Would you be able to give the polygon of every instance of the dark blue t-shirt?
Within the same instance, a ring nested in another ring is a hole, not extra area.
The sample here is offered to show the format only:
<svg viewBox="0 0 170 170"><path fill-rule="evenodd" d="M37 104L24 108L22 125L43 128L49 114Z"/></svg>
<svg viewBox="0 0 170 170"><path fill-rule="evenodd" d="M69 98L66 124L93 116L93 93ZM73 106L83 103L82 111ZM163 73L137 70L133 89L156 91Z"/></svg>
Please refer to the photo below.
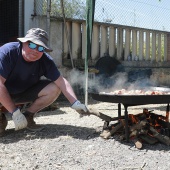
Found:
<svg viewBox="0 0 170 170"><path fill-rule="evenodd" d="M8 43L0 47L0 75L6 79L5 85L7 88L10 94L15 94L20 93L31 87L35 84L40 80L41 76L44 76L49 79L53 81L57 80L59 78L60 74L60 73L51 56L46 53L43 53L43 56L38 60L34 62L27 62L23 59L22 52L22 46L23 45L18 42L11 42L13 43Z"/></svg>

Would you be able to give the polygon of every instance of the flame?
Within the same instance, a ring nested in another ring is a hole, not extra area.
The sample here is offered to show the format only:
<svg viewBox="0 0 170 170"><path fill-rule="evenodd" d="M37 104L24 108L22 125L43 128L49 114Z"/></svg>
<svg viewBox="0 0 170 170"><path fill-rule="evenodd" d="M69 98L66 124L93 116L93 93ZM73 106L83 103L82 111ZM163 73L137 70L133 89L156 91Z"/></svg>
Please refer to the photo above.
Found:
<svg viewBox="0 0 170 170"><path fill-rule="evenodd" d="M168 122L167 124L167 121L169 117L169 111L166 112L166 116L160 115L152 112L154 111L150 110L152 111L148 111L148 109L143 109L143 111L142 113L134 114L128 114L128 119L129 133L129 137L131 140L135 140L138 139L148 143L153 144L160 140L160 142L164 141L164 137L170 137L170 127L169 129L170 123ZM119 126L121 122L124 128L115 131L116 133L121 134L121 138L125 137L125 119L119 119ZM114 128L118 125L116 125L111 128ZM169 141L168 145L170 143L170 139ZM154 139L151 138L156 138ZM148 134L148 138L147 136Z"/></svg>
<svg viewBox="0 0 170 170"><path fill-rule="evenodd" d="M131 120L132 124L134 124L138 123L139 120L138 120L137 116L133 115L134 114L129 114L129 119Z"/></svg>
<svg viewBox="0 0 170 170"><path fill-rule="evenodd" d="M129 118L130 126L138 123L141 121L141 117L148 122L148 125L151 126L157 130L157 132L160 132L164 125L163 126L161 122L167 122L167 117L169 116L169 112L165 114L167 115L166 116L160 115L153 113L151 112L153 111L148 111L148 109L143 109L143 113L135 114L137 115L129 114ZM162 121L159 121L160 120Z"/></svg>
<svg viewBox="0 0 170 170"><path fill-rule="evenodd" d="M166 114L166 122L170 121L169 120L169 111L167 111Z"/></svg>

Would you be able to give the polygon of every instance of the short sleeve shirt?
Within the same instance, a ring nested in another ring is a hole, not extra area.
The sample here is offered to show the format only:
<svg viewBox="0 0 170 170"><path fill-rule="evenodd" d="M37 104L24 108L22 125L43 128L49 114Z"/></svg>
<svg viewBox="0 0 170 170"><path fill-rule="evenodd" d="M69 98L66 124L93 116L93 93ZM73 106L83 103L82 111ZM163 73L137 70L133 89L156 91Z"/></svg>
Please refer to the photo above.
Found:
<svg viewBox="0 0 170 170"><path fill-rule="evenodd" d="M12 42L4 45L0 47L0 75L6 79L5 85L7 88L10 94L17 94L23 92L34 85L39 81L42 76L44 76L52 81L54 81L58 79L60 75L60 73L58 69L51 56L48 54L44 52L42 56L39 60L32 62L26 62L23 57L22 54L22 46L23 45L18 42Z"/></svg>

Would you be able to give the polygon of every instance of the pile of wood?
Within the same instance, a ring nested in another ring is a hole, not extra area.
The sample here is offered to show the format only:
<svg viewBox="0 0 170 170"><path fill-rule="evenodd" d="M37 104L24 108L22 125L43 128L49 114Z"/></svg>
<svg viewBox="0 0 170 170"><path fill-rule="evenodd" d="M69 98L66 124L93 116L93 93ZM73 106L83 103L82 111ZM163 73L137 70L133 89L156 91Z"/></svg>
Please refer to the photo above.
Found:
<svg viewBox="0 0 170 170"><path fill-rule="evenodd" d="M134 143L137 148L140 149L142 148L142 144L144 143L153 144L160 142L168 146L170 146L170 130L169 115L169 111L167 111L166 116L164 116L153 113L153 110L149 111L147 110L149 109L143 109L143 112L135 115L131 114L128 115L129 137ZM125 140L125 121L124 116L118 117L113 118L93 109L89 109L89 111L85 113L84 111L77 111L82 115L94 115L100 118L105 121L104 124L102 133L100 135L102 138L107 139L111 138L114 134L118 135L120 140ZM117 123L111 124L111 122L115 122Z"/></svg>
<svg viewBox="0 0 170 170"><path fill-rule="evenodd" d="M142 149L142 143L146 143L153 144L160 142L168 146L170 145L170 123L168 122L169 118L168 113L164 116L153 113L153 111L149 111L146 109L144 109L143 112L136 115L129 114L128 127L129 125L129 138L133 141L134 141L136 147L140 149L141 147ZM117 133L121 141L125 139L125 121L124 119L120 119L117 123L111 125L104 129L100 136L105 139L109 139L109 138Z"/></svg>

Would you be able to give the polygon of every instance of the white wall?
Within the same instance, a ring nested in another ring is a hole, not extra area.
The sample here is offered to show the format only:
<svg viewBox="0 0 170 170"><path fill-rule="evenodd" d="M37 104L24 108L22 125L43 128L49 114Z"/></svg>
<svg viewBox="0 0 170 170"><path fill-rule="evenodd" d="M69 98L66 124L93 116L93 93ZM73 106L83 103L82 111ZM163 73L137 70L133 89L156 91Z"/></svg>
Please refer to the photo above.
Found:
<svg viewBox="0 0 170 170"><path fill-rule="evenodd" d="M50 46L53 50L53 51L49 53L53 58L58 67L62 67L62 51L63 37L62 39L63 31L62 22L60 21L52 21L51 19L50 26L50 37L49 35L50 42ZM42 29L46 30L46 28L47 18L44 16L37 16L32 19L30 19L30 28L37 27L38 27Z"/></svg>
<svg viewBox="0 0 170 170"><path fill-rule="evenodd" d="M54 59L54 60L58 67L62 67L62 46L63 42L62 38L63 32L62 26L62 22L52 21L50 23L50 35L49 37L50 41L50 45L53 50L50 54ZM31 16L31 14L34 14L34 0L25 0L24 9L24 36L30 28L34 28L38 27L43 29L47 31L47 18L44 16Z"/></svg>
<svg viewBox="0 0 170 170"><path fill-rule="evenodd" d="M24 36L26 34L27 30L31 29L30 28L30 19L32 18L31 14L34 14L34 0L25 0L24 3Z"/></svg>

